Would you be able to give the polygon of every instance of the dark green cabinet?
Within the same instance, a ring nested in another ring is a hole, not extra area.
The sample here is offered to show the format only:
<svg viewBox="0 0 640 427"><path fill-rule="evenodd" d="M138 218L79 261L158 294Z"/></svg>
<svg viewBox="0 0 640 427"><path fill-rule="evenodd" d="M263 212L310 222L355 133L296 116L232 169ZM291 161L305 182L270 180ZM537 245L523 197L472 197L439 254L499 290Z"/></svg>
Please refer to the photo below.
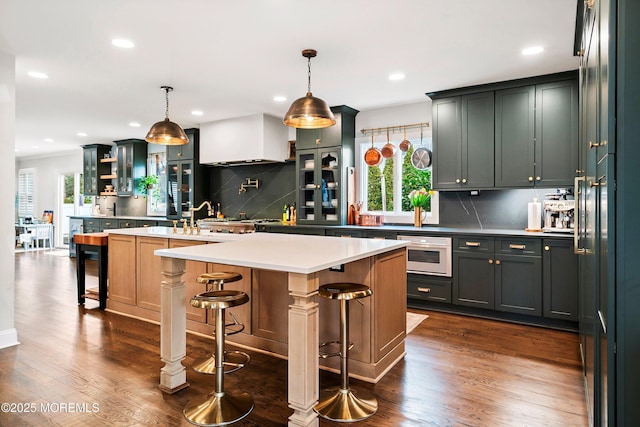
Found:
<svg viewBox="0 0 640 427"><path fill-rule="evenodd" d="M99 222L99 231L102 231L110 229L116 229L120 228L120 221L116 219L112 218L110 219L100 219Z"/></svg>
<svg viewBox="0 0 640 427"><path fill-rule="evenodd" d="M297 223L302 224L312 224L341 225L346 223L347 213L347 182L355 183L354 158L355 136L355 117L358 111L346 106L331 107L336 119L336 124L329 128L315 130L303 129L297 129L296 158L296 181L297 195L296 199Z"/></svg>
<svg viewBox="0 0 640 427"><path fill-rule="evenodd" d="M536 85L535 164L534 172L536 185L542 185L546 187L572 186L578 166L578 89L576 80L566 80L558 82Z"/></svg>
<svg viewBox="0 0 640 427"><path fill-rule="evenodd" d="M463 236L454 236L453 241L452 267L453 277L452 300L453 304L488 309L494 309L494 276L495 272L493 266L494 241L492 237L474 236Z"/></svg>
<svg viewBox="0 0 640 427"><path fill-rule="evenodd" d="M199 159L196 157L194 157L196 152L196 147L199 147L199 130L195 128L184 129L189 140L189 144L179 145L171 145L167 146L167 161L175 161L187 159Z"/></svg>
<svg viewBox="0 0 640 427"><path fill-rule="evenodd" d="M549 318L564 319L572 321L578 321L578 280L578 274L577 257L574 253L573 241L566 239L543 239L543 295L544 299L543 308L543 316Z"/></svg>
<svg viewBox="0 0 640 427"><path fill-rule="evenodd" d="M355 138L355 116L358 111L346 106L330 107L336 119L336 124L327 128L317 129L296 129L296 150L314 148L331 147L343 145L346 140Z"/></svg>
<svg viewBox="0 0 640 427"><path fill-rule="evenodd" d="M100 179L100 176L109 175L111 171L111 167L110 163L106 163L99 161L110 154L112 146L99 144L83 145L83 176L84 196L98 196L102 188L103 184Z"/></svg>
<svg viewBox="0 0 640 427"><path fill-rule="evenodd" d="M167 205L166 218L175 219L189 218L193 214L195 219L205 217L207 213L206 207L196 212L191 211L191 207L196 208L205 200L210 201L209 188L205 166L199 164L199 129L186 129L185 132L189 138L189 143L181 146L167 146Z"/></svg>
<svg viewBox="0 0 640 427"><path fill-rule="evenodd" d="M420 301L434 301L444 303L451 303L452 299L452 282L451 278L442 277L409 273L407 276L407 292L408 306L420 307Z"/></svg>
<svg viewBox="0 0 640 427"><path fill-rule="evenodd" d="M573 71L430 93L432 100L433 138L433 188L440 190L507 188L523 188L535 186L554 187L572 186L578 163L577 147L578 135L578 99L577 74Z"/></svg>
<svg viewBox="0 0 640 427"><path fill-rule="evenodd" d="M453 304L538 316L542 316L542 291L540 249L540 239L494 238L471 236L459 236L454 238L453 263Z"/></svg>
<svg viewBox="0 0 640 427"><path fill-rule="evenodd" d="M495 116L495 187L524 187L539 186L552 187L572 185L577 166L578 96L577 83L574 79L496 91Z"/></svg>
<svg viewBox="0 0 640 427"><path fill-rule="evenodd" d="M147 146L146 141L138 139L127 139L115 141L116 146L117 164L116 191L118 196L127 196L138 195L137 186L140 178L146 175L146 168Z"/></svg>
<svg viewBox="0 0 640 427"><path fill-rule="evenodd" d="M433 154L434 158L433 167L433 188L440 190L455 189L474 189L493 188L494 182L494 93L491 91L455 97L438 99L433 101Z"/></svg>
<svg viewBox="0 0 640 427"><path fill-rule="evenodd" d="M524 187L533 185L534 181L535 141L535 86L527 86L496 91L495 98L495 183L496 187Z"/></svg>
<svg viewBox="0 0 640 427"><path fill-rule="evenodd" d="M102 231L100 224L100 220L98 219L84 219L83 224L83 233L93 233Z"/></svg>

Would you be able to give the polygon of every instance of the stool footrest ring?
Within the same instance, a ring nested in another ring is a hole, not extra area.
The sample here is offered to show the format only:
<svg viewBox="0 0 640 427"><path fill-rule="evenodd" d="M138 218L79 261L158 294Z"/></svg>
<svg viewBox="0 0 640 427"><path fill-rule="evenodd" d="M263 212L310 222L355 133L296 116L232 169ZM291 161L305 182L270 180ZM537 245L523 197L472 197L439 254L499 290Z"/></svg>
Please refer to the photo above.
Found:
<svg viewBox="0 0 640 427"><path fill-rule="evenodd" d="M329 351L323 350L325 347L334 346L340 347L340 341L331 341L327 342L324 342L319 345L319 356L324 359L330 357L341 356L341 350L335 351ZM353 342L349 342L348 350L351 350L354 346Z"/></svg>

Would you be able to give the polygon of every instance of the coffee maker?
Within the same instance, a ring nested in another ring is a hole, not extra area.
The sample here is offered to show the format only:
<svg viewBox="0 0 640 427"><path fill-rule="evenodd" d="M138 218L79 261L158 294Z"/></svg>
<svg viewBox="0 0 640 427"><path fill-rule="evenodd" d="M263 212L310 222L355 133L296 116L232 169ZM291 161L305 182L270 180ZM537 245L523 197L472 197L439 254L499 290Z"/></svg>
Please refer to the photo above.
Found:
<svg viewBox="0 0 640 427"><path fill-rule="evenodd" d="M543 203L544 221L543 232L565 232L569 233L573 232L575 215L575 200L571 199L567 199L568 190L560 190L555 193L545 194L545 199Z"/></svg>

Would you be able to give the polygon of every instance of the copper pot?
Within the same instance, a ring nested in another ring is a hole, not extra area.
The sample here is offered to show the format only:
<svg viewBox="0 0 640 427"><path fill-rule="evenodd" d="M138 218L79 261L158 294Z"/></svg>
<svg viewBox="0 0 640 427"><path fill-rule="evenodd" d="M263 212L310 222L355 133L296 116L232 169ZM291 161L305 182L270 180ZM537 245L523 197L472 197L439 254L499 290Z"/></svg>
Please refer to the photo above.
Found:
<svg viewBox="0 0 640 427"><path fill-rule="evenodd" d="M410 141L406 139L406 127L404 130L404 138L399 145L400 150L403 152L407 152L409 149L411 145Z"/></svg>
<svg viewBox="0 0 640 427"><path fill-rule="evenodd" d="M374 138L372 133L372 146L365 152L364 157L365 163L369 166L376 166L380 164L382 160L382 154L380 150L374 147Z"/></svg>
<svg viewBox="0 0 640 427"><path fill-rule="evenodd" d="M390 158L394 156L395 152L395 146L389 142L389 133L387 129L387 142L382 148L381 153L384 158Z"/></svg>

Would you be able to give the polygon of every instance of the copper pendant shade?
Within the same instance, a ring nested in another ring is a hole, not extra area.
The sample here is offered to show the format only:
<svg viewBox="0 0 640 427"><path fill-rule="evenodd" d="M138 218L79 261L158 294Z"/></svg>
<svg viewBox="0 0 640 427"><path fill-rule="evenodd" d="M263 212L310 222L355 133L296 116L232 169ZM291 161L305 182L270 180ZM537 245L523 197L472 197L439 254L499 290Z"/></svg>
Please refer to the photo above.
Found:
<svg viewBox="0 0 640 427"><path fill-rule="evenodd" d="M317 56L317 51L310 49L302 50L302 56L308 58L308 90L306 96L298 99L293 102L285 116L283 123L288 126L305 129L314 129L325 128L334 125L336 122L335 118L328 105L325 101L312 95L311 90L311 79L310 58Z"/></svg>
<svg viewBox="0 0 640 427"><path fill-rule="evenodd" d="M166 91L166 108L165 119L154 124L146 135L145 142L163 145L183 145L189 142L188 138L183 129L177 124L169 120L168 113L169 106L168 93L174 89L168 86L163 86L160 88Z"/></svg>

